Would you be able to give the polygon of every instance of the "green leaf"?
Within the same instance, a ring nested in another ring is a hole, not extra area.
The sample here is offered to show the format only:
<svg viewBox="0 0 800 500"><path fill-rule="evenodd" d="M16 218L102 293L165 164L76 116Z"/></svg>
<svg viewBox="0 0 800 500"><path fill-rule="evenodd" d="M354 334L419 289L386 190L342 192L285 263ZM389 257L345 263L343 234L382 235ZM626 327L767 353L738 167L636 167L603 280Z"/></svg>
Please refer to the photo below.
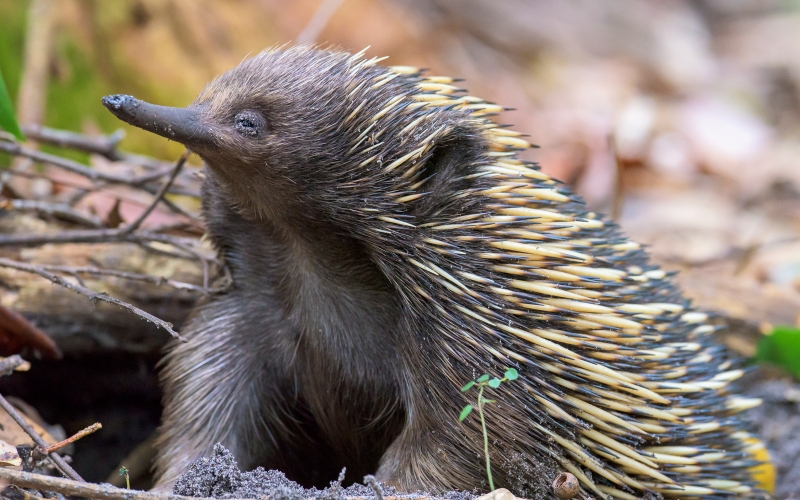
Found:
<svg viewBox="0 0 800 500"><path fill-rule="evenodd" d="M10 97L7 91L5 83L1 71L0 74L0 128L1 128L10 133L20 140L24 140L24 136L20 129L16 119Z"/></svg>
<svg viewBox="0 0 800 500"><path fill-rule="evenodd" d="M774 329L771 334L766 335L759 340L755 357L755 360L761 363L769 363L782 367L800 379L800 329L780 326Z"/></svg>
<svg viewBox="0 0 800 500"><path fill-rule="evenodd" d="M462 392L466 392L467 391L475 385L477 383L474 381L470 381L463 387L461 389Z"/></svg>
<svg viewBox="0 0 800 500"><path fill-rule="evenodd" d="M500 379L496 378L492 378L488 383L489 387L494 388L498 388L501 384L501 383Z"/></svg>
<svg viewBox="0 0 800 500"><path fill-rule="evenodd" d="M488 374L484 374L478 378L477 381L478 383L482 383L488 381L490 376Z"/></svg>
<svg viewBox="0 0 800 500"><path fill-rule="evenodd" d="M472 411L474 406L470 405L466 405L462 410L459 417L459 421L463 421Z"/></svg>
<svg viewBox="0 0 800 500"><path fill-rule="evenodd" d="M505 373L504 375L507 380L512 381L518 379L518 373L516 369L512 368L508 368Z"/></svg>

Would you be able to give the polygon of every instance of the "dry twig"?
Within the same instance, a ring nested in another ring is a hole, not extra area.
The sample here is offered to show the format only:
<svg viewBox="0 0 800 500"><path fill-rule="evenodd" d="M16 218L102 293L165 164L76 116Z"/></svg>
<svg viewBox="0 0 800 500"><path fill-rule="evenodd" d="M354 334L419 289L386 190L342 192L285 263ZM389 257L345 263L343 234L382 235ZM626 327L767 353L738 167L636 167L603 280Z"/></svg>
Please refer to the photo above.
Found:
<svg viewBox="0 0 800 500"><path fill-rule="evenodd" d="M188 341L175 331L172 324L161 319L133 305L110 296L103 292L96 292L80 284L76 284L72 283L63 277L47 271L36 265L24 263L5 258L0 258L0 267L4 267L14 269L25 272L36 274L54 283L87 297L91 302L101 301L113 304L125 309L162 328L175 338L184 342Z"/></svg>
<svg viewBox="0 0 800 500"><path fill-rule="evenodd" d="M172 495L162 495L146 492L118 488L110 485L100 485L28 472L18 471L7 468L0 468L0 480L21 488L32 488L37 490L57 492L66 495L82 497L98 500L196 500L191 497Z"/></svg>
<svg viewBox="0 0 800 500"><path fill-rule="evenodd" d="M123 235L131 234L134 231L139 228L142 223L153 211L159 202L163 200L164 195L168 190L183 167L191 151L186 150L175 164L167 180L162 185L156 193L153 201L141 215L133 222L121 230Z"/></svg>
<svg viewBox="0 0 800 500"><path fill-rule="evenodd" d="M42 449L37 448L38 451L44 455L47 455L72 443L90 434L102 429L102 425L98 422L91 425L66 439Z"/></svg>
<svg viewBox="0 0 800 500"><path fill-rule="evenodd" d="M16 200L5 200L0 203L0 208L4 208L21 211L35 211L38 213L58 218L73 223L96 228L104 227L103 221L97 216L77 210L68 204L60 203L51 203L40 200L14 199Z"/></svg>
<svg viewBox="0 0 800 500"><path fill-rule="evenodd" d="M79 230L45 234L6 234L0 235L0 246L7 246L28 247L49 244L82 243L99 243L124 242L139 243L156 242L168 244L186 250L189 240L183 241L183 239L146 231L129 234L120 229L100 229L96 230ZM200 258L195 251L188 251L190 256Z"/></svg>
<svg viewBox="0 0 800 500"><path fill-rule="evenodd" d="M135 186L139 186L157 179L166 174L173 167L171 166L156 172L152 172L131 178L130 176L107 173L96 169L91 168L79 163L62 157L42 152L20 145L20 143L0 141L0 152L4 152L13 156L26 158L38 162L52 165L82 176L94 181L104 181L108 183L125 184Z"/></svg>
<svg viewBox="0 0 800 500"><path fill-rule="evenodd" d="M67 274L79 280L81 275L109 276L134 281L140 281L150 283L159 286L165 285L180 290L186 290L196 292L204 295L209 294L218 293L225 290L227 287L207 288L189 283L174 280L159 276L133 273L111 269L106 269L87 266L66 266L42 264L37 264L38 267L46 271L62 273Z"/></svg>
<svg viewBox="0 0 800 500"><path fill-rule="evenodd" d="M73 149L93 154L98 154L112 161L126 161L126 156L117 149L118 144L124 137L124 130L119 129L109 136L89 137L75 132L52 129L38 125L23 125L22 129L26 136L41 143L45 143L65 148Z"/></svg>

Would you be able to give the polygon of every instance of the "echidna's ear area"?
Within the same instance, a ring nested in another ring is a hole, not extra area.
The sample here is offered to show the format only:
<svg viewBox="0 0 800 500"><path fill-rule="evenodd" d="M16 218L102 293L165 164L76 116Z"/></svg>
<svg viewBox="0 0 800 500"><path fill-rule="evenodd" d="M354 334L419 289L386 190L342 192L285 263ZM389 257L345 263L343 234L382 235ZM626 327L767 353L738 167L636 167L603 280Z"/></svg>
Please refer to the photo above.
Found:
<svg viewBox="0 0 800 500"><path fill-rule="evenodd" d="M420 168L419 178L422 184L420 188L426 193L415 202L410 203L410 212L416 216L418 220L429 220L435 216L446 216L458 202L456 196L468 190L473 184L469 176L475 165L481 162L486 147L484 138L473 127L459 126L454 128L433 147L429 155Z"/></svg>

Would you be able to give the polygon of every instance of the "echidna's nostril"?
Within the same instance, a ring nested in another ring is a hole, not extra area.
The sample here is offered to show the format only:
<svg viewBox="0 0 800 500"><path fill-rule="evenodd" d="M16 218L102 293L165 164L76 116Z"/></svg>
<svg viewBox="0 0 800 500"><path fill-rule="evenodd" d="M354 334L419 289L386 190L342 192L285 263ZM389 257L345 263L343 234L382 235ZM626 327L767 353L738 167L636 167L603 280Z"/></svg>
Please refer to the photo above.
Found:
<svg viewBox="0 0 800 500"><path fill-rule="evenodd" d="M132 96L120 94L113 95L102 97L102 102L104 106L110 109L120 109L124 105L125 101L133 99Z"/></svg>

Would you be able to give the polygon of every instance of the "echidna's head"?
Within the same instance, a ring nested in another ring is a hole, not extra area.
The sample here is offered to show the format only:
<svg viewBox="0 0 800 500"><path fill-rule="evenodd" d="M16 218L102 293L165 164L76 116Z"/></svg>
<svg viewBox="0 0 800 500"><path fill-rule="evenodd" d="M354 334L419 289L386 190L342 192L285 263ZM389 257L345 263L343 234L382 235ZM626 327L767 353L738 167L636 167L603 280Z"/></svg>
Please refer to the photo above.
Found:
<svg viewBox="0 0 800 500"><path fill-rule="evenodd" d="M303 216L347 230L375 230L377 225L417 224L459 208L469 197L462 194L478 181L469 177L487 153L482 131L483 122L470 115L475 109L453 109L452 93L458 90L446 83L423 83L412 71L377 66L375 61L344 53L298 48L262 52L211 82L188 108L170 108L148 104L127 96L108 96L102 102L118 117L134 125L182 143L201 156L245 213L279 221Z"/></svg>

